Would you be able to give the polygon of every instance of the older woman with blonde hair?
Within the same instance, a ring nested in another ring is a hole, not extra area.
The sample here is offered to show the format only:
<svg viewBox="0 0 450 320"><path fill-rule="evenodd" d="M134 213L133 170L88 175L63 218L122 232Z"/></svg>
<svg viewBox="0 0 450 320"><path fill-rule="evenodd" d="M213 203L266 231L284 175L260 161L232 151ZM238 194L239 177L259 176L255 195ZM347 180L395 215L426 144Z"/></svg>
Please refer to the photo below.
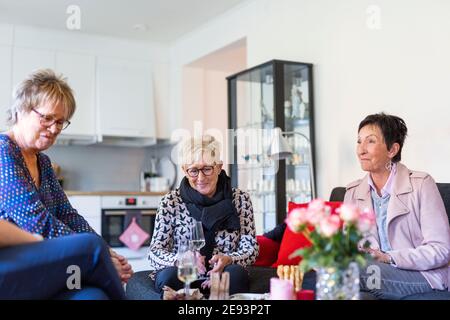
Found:
<svg viewBox="0 0 450 320"><path fill-rule="evenodd" d="M0 218L9 221L24 230L33 233L39 234L46 239L86 232L95 233L83 217L72 207L59 183L53 170L49 157L42 152L52 146L61 132L70 125L70 120L75 111L76 105L72 90L62 76L58 76L51 70L45 69L36 71L19 84L15 91L13 103L8 111L8 123L10 127L6 133L0 134ZM126 281L132 276L132 270L126 259L111 250L111 256L115 266L121 277L122 281Z"/></svg>
<svg viewBox="0 0 450 320"><path fill-rule="evenodd" d="M183 283L177 279L177 270L175 266L177 251L181 244L189 241L194 223L199 220L203 226L206 245L199 252L204 258L203 263L208 272L230 272L230 294L241 292L248 292L249 280L245 267L252 264L256 259L258 252L252 205L248 193L231 187L230 179L222 168L222 162L220 158L220 143L212 136L206 135L197 138L190 138L183 141L180 147L181 166L185 176L182 180L179 188L168 193L161 201L156 218L154 231L149 250L150 267L152 271L151 275L155 280L155 287L162 295L162 287L167 286L177 290L183 287Z"/></svg>

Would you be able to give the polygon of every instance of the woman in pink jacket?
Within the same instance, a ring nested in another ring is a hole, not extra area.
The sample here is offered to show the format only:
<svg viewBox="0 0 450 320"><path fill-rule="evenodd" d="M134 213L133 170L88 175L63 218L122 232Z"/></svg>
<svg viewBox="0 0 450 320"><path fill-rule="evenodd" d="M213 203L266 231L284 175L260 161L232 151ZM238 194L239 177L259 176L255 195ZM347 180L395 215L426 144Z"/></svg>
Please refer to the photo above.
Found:
<svg viewBox="0 0 450 320"><path fill-rule="evenodd" d="M427 173L409 170L406 166L400 163L402 149L407 132L406 124L401 118L381 113L368 116L359 124L357 142L357 154L362 169L368 173L365 177L349 184L343 202L356 204L360 209L370 208L374 210L376 217L376 225L366 238L370 243L369 253L375 258L361 274L361 290L370 292L379 298L390 299L400 299L409 295L437 290L447 290L449 286L450 234L449 223L442 198L432 177Z"/></svg>

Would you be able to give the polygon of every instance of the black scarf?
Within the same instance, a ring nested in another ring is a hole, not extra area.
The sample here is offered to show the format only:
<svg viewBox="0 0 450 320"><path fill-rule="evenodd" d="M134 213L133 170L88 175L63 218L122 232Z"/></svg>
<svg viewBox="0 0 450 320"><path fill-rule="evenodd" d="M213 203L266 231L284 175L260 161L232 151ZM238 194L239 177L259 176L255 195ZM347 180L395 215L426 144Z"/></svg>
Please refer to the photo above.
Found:
<svg viewBox="0 0 450 320"><path fill-rule="evenodd" d="M232 231L240 229L240 222L236 208L232 202L232 191L230 178L226 174L223 169L218 178L216 192L212 198L203 195L191 187L187 178L183 178L180 185L180 195L183 201L186 205L189 212L194 219L202 222L205 238L205 246L199 251L205 257L206 267L208 268L208 261L211 259L213 251L216 245L215 240L215 232L222 230L227 230Z"/></svg>

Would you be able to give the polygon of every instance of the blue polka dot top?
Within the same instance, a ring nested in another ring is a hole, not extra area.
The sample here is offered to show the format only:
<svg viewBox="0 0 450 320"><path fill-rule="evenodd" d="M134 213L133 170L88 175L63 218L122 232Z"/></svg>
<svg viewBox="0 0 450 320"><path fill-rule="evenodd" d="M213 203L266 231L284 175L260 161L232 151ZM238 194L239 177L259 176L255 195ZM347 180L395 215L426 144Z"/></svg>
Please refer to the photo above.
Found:
<svg viewBox="0 0 450 320"><path fill-rule="evenodd" d="M0 219L8 220L23 229L32 233L37 233L48 239L70 234L86 232L94 232L86 221L71 205L57 179L48 156L42 153L37 153L37 158L41 184L38 189L34 183L26 165L19 146L5 134L0 134Z"/></svg>

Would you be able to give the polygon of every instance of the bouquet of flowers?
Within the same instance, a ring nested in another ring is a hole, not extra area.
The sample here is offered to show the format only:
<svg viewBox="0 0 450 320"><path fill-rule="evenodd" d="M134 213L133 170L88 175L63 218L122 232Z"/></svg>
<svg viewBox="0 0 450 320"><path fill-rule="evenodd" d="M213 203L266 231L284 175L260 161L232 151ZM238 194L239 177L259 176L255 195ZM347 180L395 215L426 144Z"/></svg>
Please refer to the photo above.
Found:
<svg viewBox="0 0 450 320"><path fill-rule="evenodd" d="M373 212L369 210L360 210L353 205L343 204L332 213L331 207L327 206L324 201L320 199L311 201L307 208L297 208L292 210L286 220L288 226L293 232L302 233L310 242L311 246L296 250L290 257L301 256L300 268L302 272L323 267L333 267L341 270L347 268L351 262L357 262L360 266L364 266L366 261L365 254L361 248L368 248L368 243L361 243L364 236L375 224L375 216Z"/></svg>

